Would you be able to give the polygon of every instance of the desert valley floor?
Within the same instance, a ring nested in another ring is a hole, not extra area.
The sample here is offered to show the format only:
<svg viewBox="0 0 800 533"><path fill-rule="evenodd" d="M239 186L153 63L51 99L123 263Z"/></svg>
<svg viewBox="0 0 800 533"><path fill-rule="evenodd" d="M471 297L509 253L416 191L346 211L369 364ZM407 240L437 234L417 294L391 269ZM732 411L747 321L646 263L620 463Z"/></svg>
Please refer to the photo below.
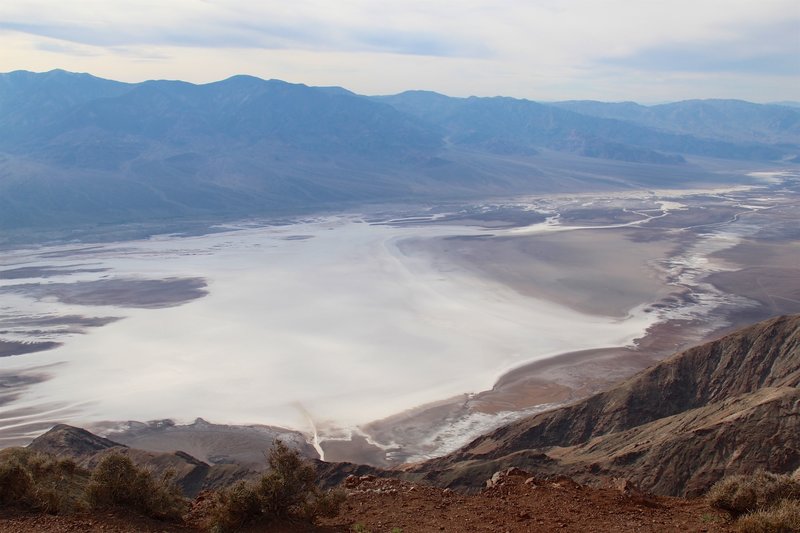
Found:
<svg viewBox="0 0 800 533"><path fill-rule="evenodd" d="M482 203L384 207L362 212L277 221L252 221L215 226L200 235L163 234L144 239L97 243L66 243L6 249L0 258L0 435L6 445L26 442L59 421L119 434L132 430L133 422L169 419L186 424L199 417L217 423L275 425L303 432L326 459L359 461L380 465L417 460L445 453L503 422L584 396L687 346L768 316L800 312L800 230L797 226L800 178L786 174L763 174L759 185L719 189L597 193L513 198Z"/></svg>

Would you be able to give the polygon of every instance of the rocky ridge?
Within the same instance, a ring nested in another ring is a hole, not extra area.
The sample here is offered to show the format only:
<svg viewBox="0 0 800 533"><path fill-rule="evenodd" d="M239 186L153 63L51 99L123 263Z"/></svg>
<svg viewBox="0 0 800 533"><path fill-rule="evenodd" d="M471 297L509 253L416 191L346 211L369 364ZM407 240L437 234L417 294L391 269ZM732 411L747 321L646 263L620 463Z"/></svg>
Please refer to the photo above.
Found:
<svg viewBox="0 0 800 533"><path fill-rule="evenodd" d="M698 496L722 476L762 469L784 473L794 471L800 464L800 315L774 318L673 356L613 388L571 405L518 421L478 438L453 454L409 468L408 475L441 485L462 488L475 488L494 472L513 465L539 472L568 475L587 481L601 477L624 477L657 494Z"/></svg>

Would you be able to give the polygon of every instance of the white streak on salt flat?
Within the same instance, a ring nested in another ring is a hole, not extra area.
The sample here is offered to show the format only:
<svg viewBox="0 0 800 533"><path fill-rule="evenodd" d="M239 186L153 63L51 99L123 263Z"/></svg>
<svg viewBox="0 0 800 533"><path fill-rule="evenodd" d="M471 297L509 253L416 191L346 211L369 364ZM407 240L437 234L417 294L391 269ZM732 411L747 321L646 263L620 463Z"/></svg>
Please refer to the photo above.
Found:
<svg viewBox="0 0 800 533"><path fill-rule="evenodd" d="M58 349L2 360L2 368L12 370L65 361L50 380L37 384L9 408L41 407L56 402L81 408L70 422L83 423L102 420L174 418L184 422L199 417L231 423L268 423L308 430L307 411L320 428L355 426L435 400L490 388L500 371L562 352L631 343L656 319L638 312L623 320L582 314L556 304L523 296L508 288L457 270L442 272L421 258L401 255L395 244L405 236L477 235L481 230L459 227L400 228L366 224L345 216L289 226L260 228L188 238L167 237L127 244L125 253L110 245L91 254L91 261L111 269L115 277L203 276L209 280L209 296L169 309L110 309L126 319L69 339ZM13 304L35 311L106 316L110 308L15 300ZM75 262L67 257L38 262L56 266ZM307 240L285 240L298 234L314 236Z"/></svg>

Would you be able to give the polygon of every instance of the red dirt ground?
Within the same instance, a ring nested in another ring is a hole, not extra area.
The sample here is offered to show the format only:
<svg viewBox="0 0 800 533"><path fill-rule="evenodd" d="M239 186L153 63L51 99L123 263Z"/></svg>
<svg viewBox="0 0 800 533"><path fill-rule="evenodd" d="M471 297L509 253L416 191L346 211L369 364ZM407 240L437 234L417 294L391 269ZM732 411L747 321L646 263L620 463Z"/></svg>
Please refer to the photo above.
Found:
<svg viewBox="0 0 800 533"><path fill-rule="evenodd" d="M448 490L369 476L347 478L343 486L348 496L338 517L323 520L315 527L292 524L250 527L247 532L355 532L364 533L465 532L608 532L612 533L633 532L731 532L732 528L726 515L709 507L703 500L657 497L644 494L622 481L605 489L582 486L567 478L546 480L536 479L516 468L495 476L495 485L475 495L460 494ZM55 533L101 531L113 533L146 532L178 532L201 531L197 511L188 515L189 523L181 525L164 523L133 516L107 514L67 517L26 514L10 514L6 511L0 514L0 531L12 533Z"/></svg>

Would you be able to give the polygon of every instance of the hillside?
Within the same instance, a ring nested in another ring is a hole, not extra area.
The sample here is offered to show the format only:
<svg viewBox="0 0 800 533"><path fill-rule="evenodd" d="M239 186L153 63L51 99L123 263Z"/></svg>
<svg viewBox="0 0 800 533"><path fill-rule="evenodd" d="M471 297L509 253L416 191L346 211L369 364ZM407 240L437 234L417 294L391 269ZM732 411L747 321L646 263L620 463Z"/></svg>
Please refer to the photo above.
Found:
<svg viewBox="0 0 800 533"><path fill-rule="evenodd" d="M501 531L514 532L541 531L579 532L588 531L620 532L635 531L648 532L681 531L732 532L729 516L702 500L659 497L643 493L620 481L601 487L586 487L564 477L543 478L515 469L493 475L491 485L478 494L464 494L440 488L371 476L349 477L340 485L345 497L337 514L317 520L316 525L294 522L276 522L235 530L251 532L409 532L441 531L454 533L466 531L487 532ZM131 532L165 532L216 531L207 527L206 517L213 494L205 491L192 501L182 520L169 522L152 519L124 509L97 510L63 514L29 513L6 507L0 509L0 529L16 533L84 531Z"/></svg>
<svg viewBox="0 0 800 533"><path fill-rule="evenodd" d="M796 128L800 111L786 107L751 104L726 107L725 120L709 120L710 113L694 112L687 102L675 104L678 110L652 122L637 116L598 113L595 106L562 106L508 98L455 98L419 91L384 97L365 97L340 88L324 88L242 76L202 85L163 80L128 84L58 70L40 74L22 71L0 74L0 228L23 230L89 224L254 216L278 216L323 209L339 209L371 202L448 199L524 193L603 190L637 187L674 187L747 181L748 165L783 165L800 154ZM711 165L705 158L720 159Z"/></svg>
<svg viewBox="0 0 800 533"><path fill-rule="evenodd" d="M705 501L674 496L699 496L722 477L764 469L784 473L800 472L800 416L800 314L767 320L671 357L607 391L565 407L517 421L481 437L451 455L389 472L361 465L316 462L319 479L325 486L340 486L347 495L337 515L322 519L311 531L493 531L732 531L731 518ZM264 430L244 432L235 426L213 426L199 419L194 425L160 428L202 454L215 454L202 461L182 451L147 451L126 446L75 427L60 425L34 440L27 449L76 462L79 467L92 469L108 454L122 453L153 472L175 471L175 480L186 495L195 498L182 523L165 524L122 512L49 516L4 509L0 516L3 531L201 531L208 512L210 492L259 475L264 468L231 460L232 456L251 457L242 446L263 446ZM313 457L313 450L297 440L300 453ZM292 531L295 526L284 524L268 531ZM15 452L9 448L0 455L0 464ZM233 443L226 456L225 441Z"/></svg>
<svg viewBox="0 0 800 533"><path fill-rule="evenodd" d="M647 490L666 495L699 495L723 476L760 469L777 472L793 472L800 464L800 316L796 315L768 320L672 357L614 387L575 404L514 422L477 439L455 453L411 468L412 475L438 484L464 488L480 486L490 473L512 466L538 472L569 475L584 481L608 476L625 477Z"/></svg>

